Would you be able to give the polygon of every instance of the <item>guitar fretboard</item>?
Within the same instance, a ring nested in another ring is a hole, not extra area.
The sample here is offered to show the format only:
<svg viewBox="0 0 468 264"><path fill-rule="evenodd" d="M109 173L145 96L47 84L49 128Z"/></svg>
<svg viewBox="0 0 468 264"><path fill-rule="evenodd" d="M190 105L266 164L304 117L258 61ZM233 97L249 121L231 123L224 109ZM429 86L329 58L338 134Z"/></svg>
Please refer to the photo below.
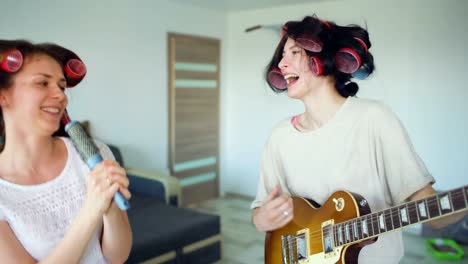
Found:
<svg viewBox="0 0 468 264"><path fill-rule="evenodd" d="M336 224L333 227L333 231L335 246L341 246L380 235L380 234L388 232L418 223L424 222L458 212L468 208L468 185L460 188L431 196L423 199L410 202L381 211Z"/></svg>

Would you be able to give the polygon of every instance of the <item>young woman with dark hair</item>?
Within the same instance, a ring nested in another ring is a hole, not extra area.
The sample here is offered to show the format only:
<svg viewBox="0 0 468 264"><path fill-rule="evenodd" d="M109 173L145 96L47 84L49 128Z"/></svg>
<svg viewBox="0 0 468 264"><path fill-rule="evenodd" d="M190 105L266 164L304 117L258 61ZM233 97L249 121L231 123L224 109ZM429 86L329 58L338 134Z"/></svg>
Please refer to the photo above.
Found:
<svg viewBox="0 0 468 264"><path fill-rule="evenodd" d="M302 101L305 111L281 122L274 128L264 149L260 169L260 178L256 197L251 206L253 223L259 231L274 231L290 223L295 213L291 196L301 196L323 204L334 191L343 190L359 194L367 200L373 212L436 193L432 187L434 180L415 151L406 131L399 120L389 108L380 101L356 98L359 86L353 79L364 79L374 71L374 64L368 32L357 25L340 26L328 21L321 20L314 16L309 16L300 21L290 21L283 26L281 40L266 71L265 77L273 92L287 92L288 97ZM359 263L398 263L403 254L402 234L398 231L380 236L376 242L363 248L359 256ZM462 218L460 214L430 222L435 226L443 226Z"/></svg>

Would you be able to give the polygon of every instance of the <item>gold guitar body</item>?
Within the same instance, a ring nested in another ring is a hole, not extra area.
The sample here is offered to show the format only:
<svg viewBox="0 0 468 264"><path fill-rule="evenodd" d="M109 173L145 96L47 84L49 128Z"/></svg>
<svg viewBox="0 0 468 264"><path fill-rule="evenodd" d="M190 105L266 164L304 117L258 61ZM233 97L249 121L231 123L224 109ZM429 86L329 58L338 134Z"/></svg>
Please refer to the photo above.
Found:
<svg viewBox="0 0 468 264"><path fill-rule="evenodd" d="M377 238L372 238L349 245L338 247L334 247L334 243L324 238L324 231L323 227L330 226L370 213L370 209L366 200L359 195L343 191L339 191L331 195L329 199L320 207L312 201L299 197L293 197L294 211L294 218L285 226L281 228L267 233L265 240L265 263L272 264L296 263L300 264L309 263L327 264L336 263L357 263L358 255L361 248L368 244L374 243ZM297 249L298 242L301 246L302 250ZM288 236L292 236L293 240L287 240Z"/></svg>

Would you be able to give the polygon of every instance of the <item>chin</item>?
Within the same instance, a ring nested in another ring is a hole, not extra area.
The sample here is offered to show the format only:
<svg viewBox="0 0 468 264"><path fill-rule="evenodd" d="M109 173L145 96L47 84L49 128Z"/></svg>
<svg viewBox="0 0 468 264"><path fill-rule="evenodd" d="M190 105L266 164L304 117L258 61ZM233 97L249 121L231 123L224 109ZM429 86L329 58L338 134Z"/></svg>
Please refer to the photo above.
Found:
<svg viewBox="0 0 468 264"><path fill-rule="evenodd" d="M301 97L297 92L296 90L289 90L288 88L287 95L288 97L294 99L300 99Z"/></svg>
<svg viewBox="0 0 468 264"><path fill-rule="evenodd" d="M55 126L54 126L48 125L50 126L44 127L44 132L51 136L55 134L59 129L60 127L59 125Z"/></svg>

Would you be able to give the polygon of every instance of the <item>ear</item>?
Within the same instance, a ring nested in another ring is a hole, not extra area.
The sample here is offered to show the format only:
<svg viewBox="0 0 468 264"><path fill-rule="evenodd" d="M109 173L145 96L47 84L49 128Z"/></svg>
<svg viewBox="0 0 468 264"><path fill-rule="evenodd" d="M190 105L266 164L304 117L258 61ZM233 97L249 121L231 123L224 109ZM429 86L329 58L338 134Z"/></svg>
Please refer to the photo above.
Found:
<svg viewBox="0 0 468 264"><path fill-rule="evenodd" d="M0 90L0 106L3 107L7 105L8 105L8 99L6 95L4 90Z"/></svg>

